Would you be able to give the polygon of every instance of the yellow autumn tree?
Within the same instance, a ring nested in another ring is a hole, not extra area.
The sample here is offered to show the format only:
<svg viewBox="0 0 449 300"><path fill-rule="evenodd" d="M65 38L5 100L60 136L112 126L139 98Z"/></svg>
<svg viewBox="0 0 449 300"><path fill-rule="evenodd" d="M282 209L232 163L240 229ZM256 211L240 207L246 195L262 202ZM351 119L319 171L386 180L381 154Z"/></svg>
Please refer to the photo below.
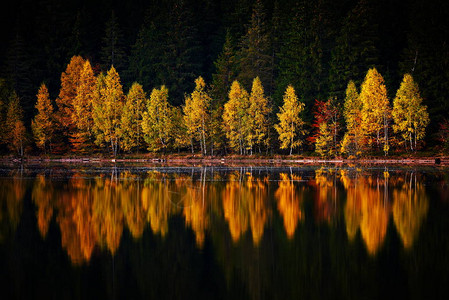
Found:
<svg viewBox="0 0 449 300"><path fill-rule="evenodd" d="M142 123L142 117L145 109L145 105L147 101L145 93L141 84L135 82L132 85L128 93L121 118L121 132L122 146L124 151L139 150L143 144Z"/></svg>
<svg viewBox="0 0 449 300"><path fill-rule="evenodd" d="M332 150L333 142L333 136L327 123L325 122L324 122L320 124L319 129L319 134L315 142L316 151L321 157L334 155L333 154L333 148Z"/></svg>
<svg viewBox="0 0 449 300"><path fill-rule="evenodd" d="M279 108L280 111L277 115L280 122L274 126L279 135L279 140L281 143L281 149L290 148L290 155L292 154L292 150L300 146L304 142L299 138L306 133L303 128L304 123L300 115L304 108L304 104L298 100L294 90L293 86L289 85L283 97L283 106Z"/></svg>
<svg viewBox="0 0 449 300"><path fill-rule="evenodd" d="M269 115L271 112L271 108L268 100L264 95L264 90L260 79L257 76L253 81L251 93L249 98L248 119L248 125L249 129L246 137L248 146L251 154L252 154L254 146L259 146L259 153L262 146L269 147Z"/></svg>
<svg viewBox="0 0 449 300"><path fill-rule="evenodd" d="M369 146L372 146L374 140L376 140L377 146L380 150L381 142L386 156L389 150L388 133L389 121L391 114L390 104L387 95L387 90L382 76L375 68L371 68L367 73L363 83L362 83L360 95L360 100L362 104L362 120L361 125L364 131L369 138ZM381 139L381 134L383 135Z"/></svg>
<svg viewBox="0 0 449 300"><path fill-rule="evenodd" d="M400 133L403 139L406 149L408 148L407 143L408 142L411 151L416 151L418 141L423 139L425 135L425 129L429 122L430 121L426 106L422 105L423 100L420 94L418 85L410 74L405 74L402 82L397 92L393 102L393 107L392 114L394 122L393 129L395 133Z"/></svg>
<svg viewBox="0 0 449 300"><path fill-rule="evenodd" d="M9 102L6 118L5 127L5 139L7 143L10 150L16 152L19 156L23 156L24 152L24 144L26 140L26 129L24 125L23 118L23 111L21 107L19 98L15 92L13 92L10 97Z"/></svg>
<svg viewBox="0 0 449 300"><path fill-rule="evenodd" d="M146 110L143 115L142 124L142 132L143 132L145 141L148 145L148 150L153 151L166 150L171 145L173 138L174 125L173 121L174 119L173 115L175 111L168 101L168 90L164 85L159 89L154 88L146 105Z"/></svg>
<svg viewBox="0 0 449 300"><path fill-rule="evenodd" d="M364 132L360 126L362 118L362 110L363 106L356 88L354 81L349 81L346 91L346 97L345 97L343 114L345 119L346 125L347 130L343 138L341 148L341 152L348 154L352 156L361 154L363 143L363 138Z"/></svg>
<svg viewBox="0 0 449 300"><path fill-rule="evenodd" d="M240 85L238 81L233 81L229 95L229 101L224 105L223 118L223 128L229 143L230 147L242 154L243 154L246 149L246 134L248 130L248 120L247 116L249 105L249 96L246 90Z"/></svg>
<svg viewBox="0 0 449 300"><path fill-rule="evenodd" d="M96 96L97 80L95 76L89 60L86 60L81 71L79 82L76 91L76 95L73 102L73 106L72 121L76 128L71 134L70 141L75 150L80 151L90 146L89 143L93 128L93 104Z"/></svg>
<svg viewBox="0 0 449 300"><path fill-rule="evenodd" d="M53 119L53 107L49 98L48 90L45 84L42 84L39 89L37 96L37 102L35 106L38 112L38 113L32 121L31 127L37 146L46 152L48 146L51 152L51 140L53 136L54 132L55 123Z"/></svg>
<svg viewBox="0 0 449 300"><path fill-rule="evenodd" d="M205 89L206 85L204 79L200 76L195 81L195 88L193 92L185 98L185 104L183 108L183 116L187 131L187 135L191 137L192 148L192 152L194 151L193 146L193 139L200 141L201 154L207 155L206 139L209 134L210 111L211 99Z"/></svg>
<svg viewBox="0 0 449 300"><path fill-rule="evenodd" d="M70 61L65 70L61 75L61 86L58 98L56 100L57 111L56 114L56 118L60 127L61 132L66 136L67 136L77 127L73 122L72 114L74 114L73 102L76 96L82 71L84 67L85 61L81 56L73 56Z"/></svg>
<svg viewBox="0 0 449 300"><path fill-rule="evenodd" d="M120 143L120 135L121 115L124 103L124 97L119 75L112 65L105 78L102 75L97 83L97 90L95 100L93 104L93 118L96 135L96 143L100 145L104 144L110 145L112 154L116 156L118 152Z"/></svg>

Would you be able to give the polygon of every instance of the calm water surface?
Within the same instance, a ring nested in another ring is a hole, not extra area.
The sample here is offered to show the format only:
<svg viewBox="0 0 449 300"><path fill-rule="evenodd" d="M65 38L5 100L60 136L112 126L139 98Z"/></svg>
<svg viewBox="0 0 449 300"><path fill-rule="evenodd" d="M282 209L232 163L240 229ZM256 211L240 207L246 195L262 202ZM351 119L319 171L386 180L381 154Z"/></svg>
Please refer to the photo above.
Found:
<svg viewBox="0 0 449 300"><path fill-rule="evenodd" d="M449 299L449 168L354 167L196 167L108 166L38 165L38 166L0 166L0 299L30 298L57 299L329 299Z"/></svg>

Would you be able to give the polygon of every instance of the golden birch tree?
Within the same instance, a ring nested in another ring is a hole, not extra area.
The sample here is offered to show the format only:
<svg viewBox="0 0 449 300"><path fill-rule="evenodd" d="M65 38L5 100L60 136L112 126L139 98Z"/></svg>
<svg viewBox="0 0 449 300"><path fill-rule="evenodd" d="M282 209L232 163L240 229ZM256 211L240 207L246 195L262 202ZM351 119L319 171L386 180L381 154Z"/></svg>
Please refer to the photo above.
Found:
<svg viewBox="0 0 449 300"><path fill-rule="evenodd" d="M53 118L53 107L50 99L48 90L45 84L42 84L39 89L37 96L37 102L35 106L38 112L31 124L32 130L37 146L45 152L46 152L48 146L51 152L51 141L53 137L55 125Z"/></svg>
<svg viewBox="0 0 449 300"><path fill-rule="evenodd" d="M261 145L268 147L269 145L269 115L271 112L271 108L268 100L265 96L263 86L258 76L253 81L251 93L249 99L250 104L248 110L248 125L249 129L246 137L248 146L252 155L254 145L255 146L259 146L259 153Z"/></svg>
<svg viewBox="0 0 449 300"><path fill-rule="evenodd" d="M191 137L192 143L192 152L194 151L193 146L193 140L196 139L200 141L201 151L203 155L207 155L206 139L209 134L210 112L211 99L205 89L206 85L204 80L202 77L198 77L195 81L196 86L193 92L185 98L185 104L183 108L183 116L187 131L187 135Z"/></svg>
<svg viewBox="0 0 449 300"><path fill-rule="evenodd" d="M401 134L406 148L407 150L407 140L411 151L417 151L417 142L425 137L425 129L429 122L429 115L427 111L427 106L422 105L423 100L420 94L418 85L410 74L405 74L402 82L397 92L393 102L393 107L392 114L394 122L393 129L395 133Z"/></svg>
<svg viewBox="0 0 449 300"><path fill-rule="evenodd" d="M146 110L143 115L142 125L142 129L146 143L148 144L148 150L153 151L166 150L170 145L172 141L172 133L174 130L173 115L175 111L168 101L168 90L164 85L159 89L154 88L148 101L147 100Z"/></svg>
<svg viewBox="0 0 449 300"><path fill-rule="evenodd" d="M388 133L389 121L391 113L390 105L384 80L380 73L374 68L373 68L368 71L363 83L362 83L360 95L360 100L362 103L362 121L361 125L369 140L368 139L369 146L372 146L373 140L376 140L378 149L383 143L383 150L387 156L389 148L388 139ZM381 134L383 135L381 142Z"/></svg>
<svg viewBox="0 0 449 300"><path fill-rule="evenodd" d="M147 101L145 93L141 84L135 82L132 85L127 95L125 104L123 109L123 113L121 119L121 132L122 146L124 151L139 150L142 145L143 140L142 127L142 117L145 109L145 105Z"/></svg>
<svg viewBox="0 0 449 300"><path fill-rule="evenodd" d="M279 140L281 143L281 149L285 149L290 148L290 156L292 153L293 149L298 147L304 142L300 139L305 133L303 127L304 123L300 115L304 108L304 103L300 102L297 97L294 89L290 84L287 88L283 97L283 106L279 108L280 111L277 115L280 122L274 126L279 135Z"/></svg>
<svg viewBox="0 0 449 300"><path fill-rule="evenodd" d="M363 143L363 138L364 132L360 126L362 118L362 111L363 105L360 99L355 83L351 80L348 84L346 91L346 95L344 103L343 115L345 119L346 125L347 130L343 138L341 148L341 152L349 154L350 156L359 155L361 154Z"/></svg>
<svg viewBox="0 0 449 300"><path fill-rule="evenodd" d="M248 124L248 120L247 116L249 105L249 96L246 90L240 85L238 81L234 81L231 86L228 102L224 105L223 118L223 128L229 142L229 146L243 155L246 148L246 141L245 137L247 132Z"/></svg>
<svg viewBox="0 0 449 300"><path fill-rule="evenodd" d="M119 75L113 66L112 66L105 77L100 76L97 85L97 90L93 108L93 118L96 135L96 143L100 145L105 143L110 145L112 154L116 156L118 152L120 143L120 137L121 115L124 103L124 97Z"/></svg>

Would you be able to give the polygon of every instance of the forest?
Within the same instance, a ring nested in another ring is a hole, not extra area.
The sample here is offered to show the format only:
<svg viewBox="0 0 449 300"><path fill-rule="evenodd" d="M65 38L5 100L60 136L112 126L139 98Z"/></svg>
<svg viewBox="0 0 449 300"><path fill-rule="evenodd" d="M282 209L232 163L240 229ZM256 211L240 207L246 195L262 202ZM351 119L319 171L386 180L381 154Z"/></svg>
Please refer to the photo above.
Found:
<svg viewBox="0 0 449 300"><path fill-rule="evenodd" d="M134 1L34 1L12 1L0 14L0 123L0 153L22 156L26 154L104 154L113 156L140 153L193 153L205 155L302 154L354 157L369 155L415 154L418 150L433 154L445 153L449 148L449 118L447 114L449 87L449 30L446 20L449 15L449 2L434 0L377 1L373 0L264 1L258 0L209 1L205 0Z"/></svg>

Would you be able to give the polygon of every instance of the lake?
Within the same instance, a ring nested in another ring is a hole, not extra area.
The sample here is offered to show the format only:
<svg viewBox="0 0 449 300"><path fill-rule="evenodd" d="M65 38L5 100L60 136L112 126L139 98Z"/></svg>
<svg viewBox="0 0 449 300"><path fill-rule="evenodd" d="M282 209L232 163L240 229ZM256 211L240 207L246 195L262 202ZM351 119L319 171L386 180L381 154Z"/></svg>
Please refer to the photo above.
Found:
<svg viewBox="0 0 449 300"><path fill-rule="evenodd" d="M449 299L449 168L410 166L406 167L334 166L175 167L138 164L109 164L75 165L50 164L44 165L0 166L0 263L1 299L104 299L387 299Z"/></svg>

